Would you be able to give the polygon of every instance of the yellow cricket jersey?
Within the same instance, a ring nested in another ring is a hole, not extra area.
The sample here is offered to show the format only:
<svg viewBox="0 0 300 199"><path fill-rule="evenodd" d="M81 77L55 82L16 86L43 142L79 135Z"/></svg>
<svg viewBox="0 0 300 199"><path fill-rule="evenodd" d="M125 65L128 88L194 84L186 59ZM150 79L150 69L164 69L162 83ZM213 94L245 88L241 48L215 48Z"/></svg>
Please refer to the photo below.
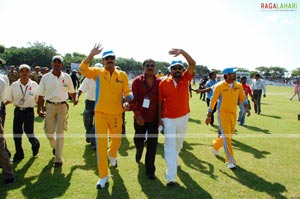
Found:
<svg viewBox="0 0 300 199"><path fill-rule="evenodd" d="M130 96L130 90L128 82L128 77L126 73L122 71L116 69L110 76L110 72L104 68L89 67L89 65L82 62L79 69L80 73L87 78L94 79L96 82L95 108L95 112L100 112L110 114L119 114L123 112L122 102L123 96Z"/></svg>
<svg viewBox="0 0 300 199"><path fill-rule="evenodd" d="M242 84L239 83L234 81L232 84L229 84L225 81L221 81L223 82L218 83L215 87L209 108L210 113L214 108L215 105L218 101L218 111L226 112L235 114L237 110L237 105L239 101L243 103L245 102L246 98L246 97Z"/></svg>

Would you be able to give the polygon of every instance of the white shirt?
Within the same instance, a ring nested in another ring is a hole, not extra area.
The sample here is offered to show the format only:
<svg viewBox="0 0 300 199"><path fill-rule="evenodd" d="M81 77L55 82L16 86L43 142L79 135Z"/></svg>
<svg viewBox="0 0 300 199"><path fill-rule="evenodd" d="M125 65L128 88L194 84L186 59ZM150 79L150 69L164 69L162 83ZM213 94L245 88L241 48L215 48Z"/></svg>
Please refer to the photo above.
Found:
<svg viewBox="0 0 300 199"><path fill-rule="evenodd" d="M86 93L86 99L88 100L95 101L96 85L95 80L87 78L85 78L79 88L79 90Z"/></svg>
<svg viewBox="0 0 300 199"><path fill-rule="evenodd" d="M75 93L74 88L71 77L67 73L61 72L61 73L58 79L52 72L50 72L42 76L41 80L38 87L37 94L39 96L44 96L44 99L53 102L62 102L67 100L68 98L68 92L71 93Z"/></svg>
<svg viewBox="0 0 300 199"><path fill-rule="evenodd" d="M257 79L259 80L254 79L252 85L252 90L263 90L263 94L266 94L266 89L264 81L261 79Z"/></svg>
<svg viewBox="0 0 300 199"><path fill-rule="evenodd" d="M19 79L11 84L6 100L12 102L14 106L20 107L24 108L33 107L36 105L37 99L37 94L36 96L38 85L36 82L29 79L26 85L23 85ZM20 105L20 100L23 99L24 99L23 104L21 103Z"/></svg>
<svg viewBox="0 0 300 199"><path fill-rule="evenodd" d="M7 95L9 87L9 80L7 76L2 74L0 74L1 85L0 90L0 103L3 102L5 102L5 100L7 97Z"/></svg>

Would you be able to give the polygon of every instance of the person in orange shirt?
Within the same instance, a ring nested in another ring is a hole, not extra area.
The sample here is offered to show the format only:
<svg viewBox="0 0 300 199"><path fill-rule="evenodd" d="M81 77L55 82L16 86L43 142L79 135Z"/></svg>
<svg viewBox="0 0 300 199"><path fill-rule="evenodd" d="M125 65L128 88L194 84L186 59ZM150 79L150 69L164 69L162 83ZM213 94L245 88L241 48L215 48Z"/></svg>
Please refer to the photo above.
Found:
<svg viewBox="0 0 300 199"><path fill-rule="evenodd" d="M106 183L108 183L108 165L107 154L109 157L111 166L117 167L117 153L121 143L122 131L122 114L124 110L129 110L129 106L128 102L132 99L128 82L128 75L123 71L116 69L115 64L115 59L116 57L114 52L110 50L103 52L102 57L104 68L89 67L89 65L95 55L97 55L101 53L103 49L100 44L96 44L84 61L80 65L79 72L87 78L94 79L96 82L95 109L94 108L95 116L95 128L97 148L97 160L99 175L99 179L96 185L96 189L105 188ZM108 133L109 131L110 143L108 151L107 152L108 138ZM125 98L125 101L122 107L123 94Z"/></svg>
<svg viewBox="0 0 300 199"><path fill-rule="evenodd" d="M175 180L177 173L177 163L178 155L181 149L182 148L188 122L190 109L189 106L189 84L193 77L196 63L193 59L188 53L181 49L171 49L168 54L176 56L181 55L188 61L188 66L186 70L184 70L184 66L182 60L176 60L172 61L170 66L171 70L171 75L162 81L159 86L159 108L158 112L159 122L160 128L164 127L165 141L164 152L164 156L167 167L166 173L166 177L167 185L170 186L175 185Z"/></svg>
<svg viewBox="0 0 300 199"><path fill-rule="evenodd" d="M220 147L224 146L226 157L225 161L228 168L232 169L236 168L236 162L234 158L233 153L231 142L231 139L235 129L237 118L237 102L243 103L247 112L249 117L250 113L248 107L248 103L243 87L240 83L236 82L236 73L237 69L231 68L227 68L223 70L224 77L224 81L216 84L210 104L206 120L205 122L207 125L211 123L212 113L216 103L218 102L217 111L218 113L219 129L221 136L216 139L212 141L213 149L213 153L217 156L219 155L218 151Z"/></svg>

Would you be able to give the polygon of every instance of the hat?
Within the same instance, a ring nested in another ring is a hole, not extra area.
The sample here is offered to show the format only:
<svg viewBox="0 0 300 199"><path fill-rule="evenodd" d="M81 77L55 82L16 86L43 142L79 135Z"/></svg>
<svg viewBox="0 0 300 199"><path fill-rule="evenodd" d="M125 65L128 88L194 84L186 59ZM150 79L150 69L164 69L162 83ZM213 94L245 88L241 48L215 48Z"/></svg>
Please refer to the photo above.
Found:
<svg viewBox="0 0 300 199"><path fill-rule="evenodd" d="M104 66L100 63L96 63L95 66L96 67L100 67L100 68Z"/></svg>
<svg viewBox="0 0 300 199"><path fill-rule="evenodd" d="M7 62L5 60L0 58L0 60L1 64L5 64Z"/></svg>
<svg viewBox="0 0 300 199"><path fill-rule="evenodd" d="M108 56L115 56L115 53L111 50L107 51L104 51L102 55L102 58L104 58Z"/></svg>
<svg viewBox="0 0 300 199"><path fill-rule="evenodd" d="M35 66L34 68L36 69L40 69L40 66Z"/></svg>
<svg viewBox="0 0 300 199"><path fill-rule="evenodd" d="M26 69L28 69L30 72L30 68L31 69L29 65L25 64L23 64L19 66L19 70Z"/></svg>
<svg viewBox="0 0 300 199"><path fill-rule="evenodd" d="M183 66L183 62L180 60L173 60L170 65L170 67L177 65L179 65Z"/></svg>
<svg viewBox="0 0 300 199"><path fill-rule="evenodd" d="M53 55L52 62L55 60L58 60L63 63L63 57L59 55L55 55L54 57Z"/></svg>
<svg viewBox="0 0 300 199"><path fill-rule="evenodd" d="M227 74L234 73L239 70L237 69L236 69L232 67L233 68L226 68L223 70L223 74L226 75Z"/></svg>

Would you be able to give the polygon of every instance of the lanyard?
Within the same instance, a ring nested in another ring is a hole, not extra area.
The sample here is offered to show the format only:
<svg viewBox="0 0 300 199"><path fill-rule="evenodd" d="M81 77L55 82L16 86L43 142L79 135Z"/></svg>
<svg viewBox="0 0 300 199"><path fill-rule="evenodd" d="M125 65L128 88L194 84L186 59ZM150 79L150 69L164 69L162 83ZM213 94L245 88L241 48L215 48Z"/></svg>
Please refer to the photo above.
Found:
<svg viewBox="0 0 300 199"><path fill-rule="evenodd" d="M22 98L24 99L28 88L28 84L26 87L24 92L21 84L20 87L23 97Z"/></svg>

